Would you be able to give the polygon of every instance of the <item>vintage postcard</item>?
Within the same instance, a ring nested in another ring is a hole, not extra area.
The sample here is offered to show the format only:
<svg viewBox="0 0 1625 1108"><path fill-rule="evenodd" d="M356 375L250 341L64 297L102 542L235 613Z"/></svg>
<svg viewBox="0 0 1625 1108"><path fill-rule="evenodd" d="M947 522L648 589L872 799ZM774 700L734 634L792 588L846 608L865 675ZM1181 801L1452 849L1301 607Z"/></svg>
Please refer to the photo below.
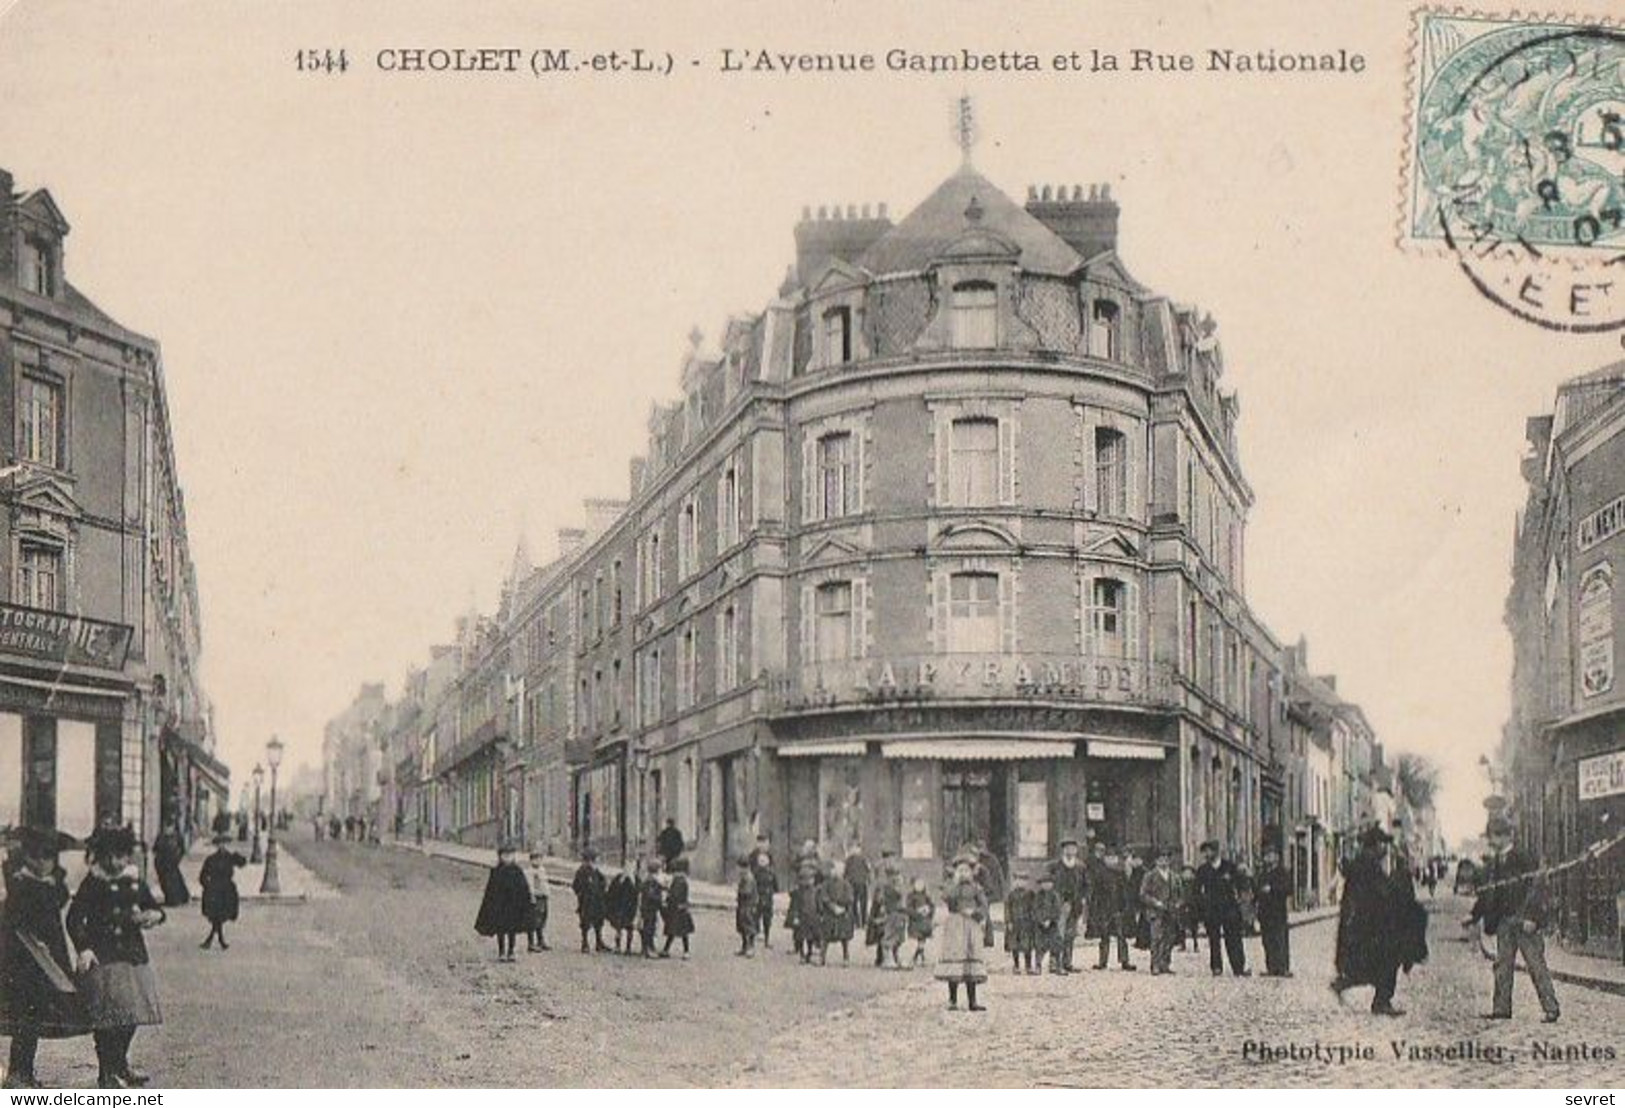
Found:
<svg viewBox="0 0 1625 1108"><path fill-rule="evenodd" d="M391 1088L422 1100L468 1090L672 1088L1546 1088L1603 1105L1620 1079L1625 1016L1625 444L1625 35L1617 5L1588 0L1547 12L1381 3L592 2L0 0L0 1068L12 1105L51 1089L110 1090L136 1108L178 1089Z"/></svg>

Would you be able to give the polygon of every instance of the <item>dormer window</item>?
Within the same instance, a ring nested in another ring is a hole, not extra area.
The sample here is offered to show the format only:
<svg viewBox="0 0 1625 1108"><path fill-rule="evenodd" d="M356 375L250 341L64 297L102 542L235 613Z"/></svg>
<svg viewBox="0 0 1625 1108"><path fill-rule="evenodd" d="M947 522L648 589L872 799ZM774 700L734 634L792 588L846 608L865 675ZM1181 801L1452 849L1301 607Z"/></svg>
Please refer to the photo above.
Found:
<svg viewBox="0 0 1625 1108"><path fill-rule="evenodd" d="M1089 348L1091 356L1110 361L1118 361L1121 357L1120 330L1120 311L1117 304L1109 300L1096 300L1093 305L1090 323Z"/></svg>
<svg viewBox="0 0 1625 1108"><path fill-rule="evenodd" d="M850 307L844 305L830 308L823 315L824 335L824 365L846 364L852 360L852 315Z"/></svg>
<svg viewBox="0 0 1625 1108"><path fill-rule="evenodd" d="M983 282L967 282L955 286L952 291L951 307L952 313L952 346L957 349L989 349L997 346L997 292L994 284Z"/></svg>
<svg viewBox="0 0 1625 1108"><path fill-rule="evenodd" d="M53 296L52 255L50 245L40 239L26 238L23 243L19 271L19 281L24 289L41 296Z"/></svg>

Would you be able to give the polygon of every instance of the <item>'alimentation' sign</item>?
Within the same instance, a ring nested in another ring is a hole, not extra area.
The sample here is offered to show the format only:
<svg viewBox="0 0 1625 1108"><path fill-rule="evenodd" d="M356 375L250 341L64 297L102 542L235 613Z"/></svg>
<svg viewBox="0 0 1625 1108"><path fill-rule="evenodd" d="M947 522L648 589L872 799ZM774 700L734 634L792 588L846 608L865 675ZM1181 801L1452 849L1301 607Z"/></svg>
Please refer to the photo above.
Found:
<svg viewBox="0 0 1625 1108"><path fill-rule="evenodd" d="M1580 760L1578 764L1578 792L1580 800L1592 800L1625 793L1625 749L1607 754Z"/></svg>

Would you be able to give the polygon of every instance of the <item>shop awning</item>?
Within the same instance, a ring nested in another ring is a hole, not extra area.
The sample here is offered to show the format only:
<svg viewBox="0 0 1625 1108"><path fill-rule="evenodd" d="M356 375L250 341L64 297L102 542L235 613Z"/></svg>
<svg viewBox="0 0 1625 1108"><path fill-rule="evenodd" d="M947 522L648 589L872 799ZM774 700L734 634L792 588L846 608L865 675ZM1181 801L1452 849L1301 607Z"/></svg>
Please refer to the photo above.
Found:
<svg viewBox="0 0 1625 1108"><path fill-rule="evenodd" d="M922 738L885 741L882 746L883 756L890 759L958 760L963 761L1045 759L1072 759L1076 752L1076 740L1048 735L1043 737L1014 737L970 736L955 738Z"/></svg>
<svg viewBox="0 0 1625 1108"><path fill-rule="evenodd" d="M1164 760L1168 749L1161 744L1139 740L1123 739L1096 739L1092 738L1087 741L1087 755L1093 758L1108 758L1138 760Z"/></svg>
<svg viewBox="0 0 1625 1108"><path fill-rule="evenodd" d="M863 740L828 740L791 743L778 746L775 751L779 757L820 757L863 756L866 752L867 743Z"/></svg>

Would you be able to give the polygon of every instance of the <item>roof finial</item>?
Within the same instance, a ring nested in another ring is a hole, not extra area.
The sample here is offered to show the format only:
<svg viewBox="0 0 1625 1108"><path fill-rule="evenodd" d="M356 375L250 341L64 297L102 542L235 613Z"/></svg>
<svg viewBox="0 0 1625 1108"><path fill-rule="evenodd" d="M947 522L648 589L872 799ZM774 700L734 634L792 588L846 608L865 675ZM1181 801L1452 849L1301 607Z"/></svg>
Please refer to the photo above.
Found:
<svg viewBox="0 0 1625 1108"><path fill-rule="evenodd" d="M956 112L956 132L957 142L962 151L963 164L967 166L971 164L971 151L978 138L977 128L972 100L968 94L959 97Z"/></svg>

